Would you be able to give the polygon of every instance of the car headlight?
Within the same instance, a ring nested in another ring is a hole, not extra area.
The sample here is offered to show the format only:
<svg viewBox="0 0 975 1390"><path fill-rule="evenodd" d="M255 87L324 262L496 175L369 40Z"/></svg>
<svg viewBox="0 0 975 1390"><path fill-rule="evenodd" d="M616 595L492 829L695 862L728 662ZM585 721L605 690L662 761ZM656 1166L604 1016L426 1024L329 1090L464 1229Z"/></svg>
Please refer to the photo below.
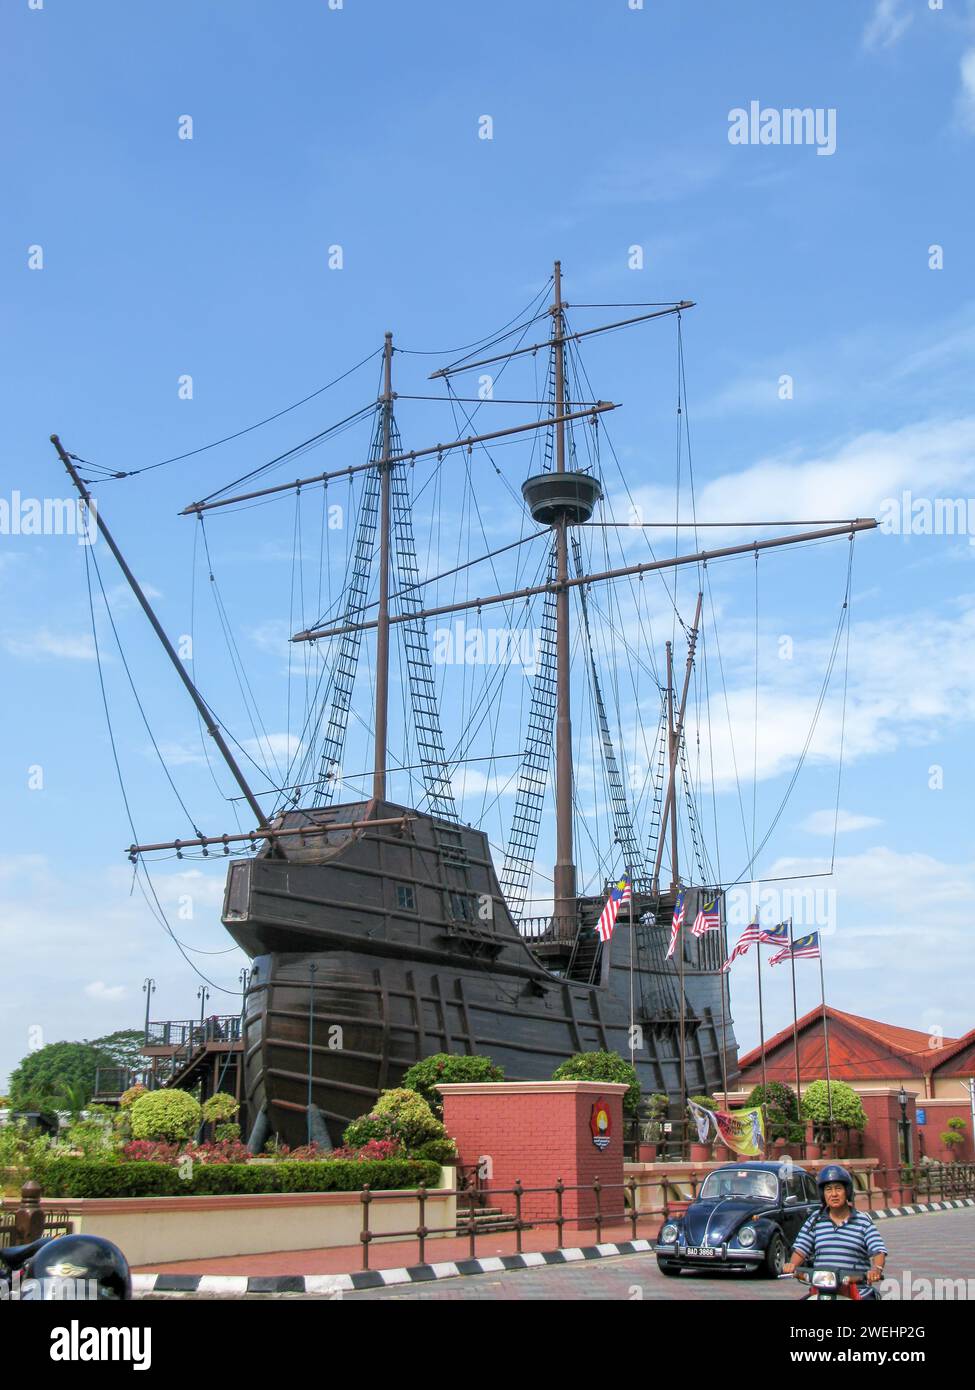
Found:
<svg viewBox="0 0 975 1390"><path fill-rule="evenodd" d="M673 1244L677 1242L679 1235L677 1224L669 1223L664 1225L660 1233L659 1242L663 1244Z"/></svg>
<svg viewBox="0 0 975 1390"><path fill-rule="evenodd" d="M748 1248L754 1246L756 1239L756 1233L753 1226L745 1226L738 1232L737 1237L738 1244L743 1247Z"/></svg>

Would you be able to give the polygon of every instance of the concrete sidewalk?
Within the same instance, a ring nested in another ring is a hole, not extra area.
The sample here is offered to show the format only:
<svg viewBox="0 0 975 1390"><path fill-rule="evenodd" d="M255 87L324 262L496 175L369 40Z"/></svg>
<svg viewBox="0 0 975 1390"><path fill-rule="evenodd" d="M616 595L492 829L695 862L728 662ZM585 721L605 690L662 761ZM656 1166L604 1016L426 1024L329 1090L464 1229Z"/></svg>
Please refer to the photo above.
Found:
<svg viewBox="0 0 975 1390"><path fill-rule="evenodd" d="M249 1276L357 1273L364 1269L362 1244L352 1246L224 1257L138 1266L132 1272L198 1275ZM427 1238L424 1259L429 1263L453 1262L472 1258L483 1259L517 1254L517 1232L479 1233L473 1257L469 1237ZM597 1243L595 1227L572 1228L567 1221L561 1242L555 1225L536 1227L522 1232L521 1249L523 1253L552 1251L559 1246L591 1246ZM403 1241L374 1241L370 1243L368 1268L375 1270L409 1267L420 1264L419 1242L415 1239ZM603 1225L599 1243L609 1244L632 1241L634 1237L632 1223ZM662 1222L659 1217L639 1221L635 1238L654 1240Z"/></svg>

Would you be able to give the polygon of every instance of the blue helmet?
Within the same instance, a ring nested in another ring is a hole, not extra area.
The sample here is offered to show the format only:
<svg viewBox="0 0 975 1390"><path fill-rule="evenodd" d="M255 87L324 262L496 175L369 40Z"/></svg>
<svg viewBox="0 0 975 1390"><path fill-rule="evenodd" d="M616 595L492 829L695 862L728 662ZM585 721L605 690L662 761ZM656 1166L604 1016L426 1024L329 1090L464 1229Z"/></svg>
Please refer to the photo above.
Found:
<svg viewBox="0 0 975 1390"><path fill-rule="evenodd" d="M830 1164L821 1170L817 1177L817 1185L821 1198L824 1199L824 1189L827 1184L834 1183L843 1183L848 1201L852 1205L854 1188L852 1176L847 1169L837 1164Z"/></svg>

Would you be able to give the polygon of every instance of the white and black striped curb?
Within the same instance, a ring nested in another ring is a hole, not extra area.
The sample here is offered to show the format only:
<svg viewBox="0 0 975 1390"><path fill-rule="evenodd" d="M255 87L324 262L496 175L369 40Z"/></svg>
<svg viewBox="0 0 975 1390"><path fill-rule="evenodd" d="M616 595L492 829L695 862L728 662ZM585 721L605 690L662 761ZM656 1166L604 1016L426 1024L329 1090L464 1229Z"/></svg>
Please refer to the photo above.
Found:
<svg viewBox="0 0 975 1390"><path fill-rule="evenodd" d="M243 1276L152 1274L133 1274L133 1292L136 1298L152 1294L191 1294L230 1298L253 1294L285 1294L337 1296L347 1292L472 1275L572 1263L616 1256L651 1252L654 1248L654 1241L639 1239L633 1241L564 1248L546 1252L534 1252L422 1264L406 1267L338 1274L268 1276ZM871 1211L873 1220L937 1212L975 1206L975 1198L964 1198Z"/></svg>
<svg viewBox="0 0 975 1390"><path fill-rule="evenodd" d="M133 1274L133 1293L137 1297L153 1293L190 1293L229 1297L251 1294L309 1294L331 1296L346 1292L471 1275L556 1265L652 1251L654 1244L651 1240L639 1239L631 1242L606 1243L585 1247L569 1247L547 1252L533 1252L423 1264L406 1267L341 1274L275 1276L241 1276L150 1274Z"/></svg>
<svg viewBox="0 0 975 1390"><path fill-rule="evenodd" d="M929 1203L916 1204L900 1207L895 1207L867 1213L875 1220L879 1219L920 1214L975 1206L975 1198L961 1198Z"/></svg>

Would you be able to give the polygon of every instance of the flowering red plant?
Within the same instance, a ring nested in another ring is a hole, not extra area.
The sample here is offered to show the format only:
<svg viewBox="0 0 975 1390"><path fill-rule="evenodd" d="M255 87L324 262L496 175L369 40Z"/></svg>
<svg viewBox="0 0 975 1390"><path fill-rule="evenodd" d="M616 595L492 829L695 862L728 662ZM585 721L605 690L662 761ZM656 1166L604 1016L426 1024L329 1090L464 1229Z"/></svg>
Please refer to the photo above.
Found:
<svg viewBox="0 0 975 1390"><path fill-rule="evenodd" d="M386 1160L398 1156L401 1152L401 1145L398 1139L373 1139L358 1147L347 1146L334 1150L328 1157L347 1160L364 1161Z"/></svg>
<svg viewBox="0 0 975 1390"><path fill-rule="evenodd" d="M179 1144L162 1141L144 1140L133 1140L124 1145L122 1152L123 1158L127 1161L140 1161L175 1164L179 1161L180 1148Z"/></svg>
<svg viewBox="0 0 975 1390"><path fill-rule="evenodd" d="M246 1146L240 1140L225 1140L209 1143L187 1145L183 1153L195 1162L206 1163L246 1163L252 1156Z"/></svg>

